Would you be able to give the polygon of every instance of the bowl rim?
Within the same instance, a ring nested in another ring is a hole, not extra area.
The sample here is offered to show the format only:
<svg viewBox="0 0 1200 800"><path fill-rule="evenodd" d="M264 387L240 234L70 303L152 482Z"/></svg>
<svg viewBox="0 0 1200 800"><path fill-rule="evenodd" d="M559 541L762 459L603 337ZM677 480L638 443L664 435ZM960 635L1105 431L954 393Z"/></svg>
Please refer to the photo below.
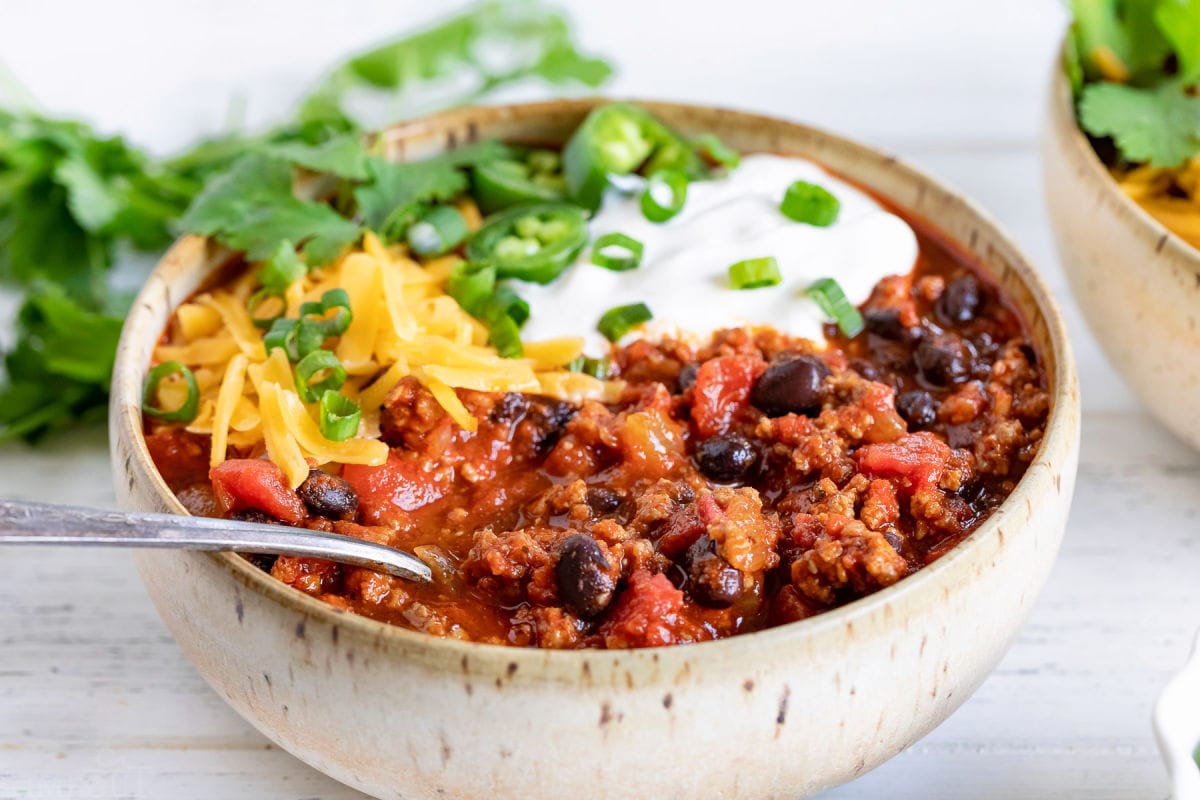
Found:
<svg viewBox="0 0 1200 800"><path fill-rule="evenodd" d="M390 142L434 131L494 124L515 113L531 117L565 111L583 113L595 106L612 102L633 102L649 109L736 117L746 124L784 125L902 173L907 180L951 199L1007 251L1006 267L1015 272L1029 293L1044 323L1054 378L1049 388L1053 403L1038 453L1012 492L984 523L932 564L886 588L811 618L718 640L617 651L544 649L474 642L438 637L336 608L270 577L234 553L196 553L229 573L239 584L305 617L333 625L380 646L391 646L408 657L444 667L473 664L499 671L510 679L577 683L581 664L587 669L589 660L624 668L653 662L655 669L686 668L697 653L711 663L733 654L740 660L794 640L815 639L841 629L853 630L854 622L892 604L927 590L928 586L970 563L983 542L999 533L1017 502L1027 502L1034 476L1060 467L1046 459L1047 453L1070 453L1079 440L1079 392L1076 368L1062 313L1045 281L1021 250L987 212L958 192L894 156L826 130L784 118L702 104L665 102L636 98L594 97L486 106L464 106L395 124L378 133ZM125 341L133 319L148 313L151 303L167 295L163 272L204 252L209 243L204 237L185 235L166 252L139 293L124 327L113 382L114 405L125 397L138 397L145 365L127 362L120 356L134 348ZM173 513L188 514L154 467L142 431L141 410L128 406L114 409L113 424L116 435L126 440L161 500ZM958 242L933 223L933 229L960 246ZM1062 502L1070 504L1069 491Z"/></svg>
<svg viewBox="0 0 1200 800"><path fill-rule="evenodd" d="M1101 187L1100 200L1113 210L1115 215L1128 221L1132 230L1151 244L1157 256L1171 256L1177 265L1181 263L1200 275L1200 251L1166 226L1124 193L1098 155L1080 126L1075 111L1074 96L1064 65L1072 32L1068 27L1053 64L1049 100L1051 124L1061 132L1069 150L1067 154L1081 170L1078 175Z"/></svg>

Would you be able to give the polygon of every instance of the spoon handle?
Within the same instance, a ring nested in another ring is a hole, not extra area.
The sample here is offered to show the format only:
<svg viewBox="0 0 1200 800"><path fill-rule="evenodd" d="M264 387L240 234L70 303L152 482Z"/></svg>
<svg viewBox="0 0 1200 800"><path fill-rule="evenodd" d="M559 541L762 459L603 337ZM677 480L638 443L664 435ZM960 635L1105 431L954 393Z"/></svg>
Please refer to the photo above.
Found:
<svg viewBox="0 0 1200 800"><path fill-rule="evenodd" d="M114 511L0 499L0 544L78 545L184 549L318 557L383 572L419 582L428 582L432 577L430 568L411 554L380 544L342 535L286 526L243 522L213 518L154 513Z"/></svg>

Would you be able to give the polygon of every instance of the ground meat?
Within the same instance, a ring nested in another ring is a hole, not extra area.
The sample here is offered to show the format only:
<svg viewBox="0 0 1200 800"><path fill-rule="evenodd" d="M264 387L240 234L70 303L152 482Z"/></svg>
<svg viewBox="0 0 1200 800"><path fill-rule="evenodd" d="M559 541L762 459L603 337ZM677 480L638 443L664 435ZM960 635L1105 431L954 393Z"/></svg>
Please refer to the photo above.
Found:
<svg viewBox="0 0 1200 800"><path fill-rule="evenodd" d="M1035 457L1051 407L1044 371L1017 318L994 288L937 241L922 236L917 270L881 280L862 309L866 331L850 340L829 326L825 348L768 328L719 330L707 344L637 341L613 351L610 372L626 384L617 402L569 403L529 394L458 392L478 430L462 430L414 376L401 379L380 408L381 437L392 449L381 465L323 465L295 492L272 463L242 452L209 473L209 439L155 422L145 441L164 476L187 506L202 513L309 527L413 550L432 567L436 579L426 586L309 557L262 561L274 577L332 605L437 636L508 645L557 649L643 647L704 641L802 620L892 585L951 550L1003 501Z"/></svg>

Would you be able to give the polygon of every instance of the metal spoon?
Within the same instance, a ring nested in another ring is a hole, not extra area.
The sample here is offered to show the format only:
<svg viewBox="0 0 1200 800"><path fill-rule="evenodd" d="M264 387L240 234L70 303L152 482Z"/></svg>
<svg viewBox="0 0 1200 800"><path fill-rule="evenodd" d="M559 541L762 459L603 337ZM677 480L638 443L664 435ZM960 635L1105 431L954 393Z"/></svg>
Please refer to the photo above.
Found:
<svg viewBox="0 0 1200 800"><path fill-rule="evenodd" d="M411 554L387 546L342 535L285 526L170 514L124 512L0 499L0 544L81 545L167 548L318 557L342 563L363 567L419 582L429 582L432 578L431 568Z"/></svg>

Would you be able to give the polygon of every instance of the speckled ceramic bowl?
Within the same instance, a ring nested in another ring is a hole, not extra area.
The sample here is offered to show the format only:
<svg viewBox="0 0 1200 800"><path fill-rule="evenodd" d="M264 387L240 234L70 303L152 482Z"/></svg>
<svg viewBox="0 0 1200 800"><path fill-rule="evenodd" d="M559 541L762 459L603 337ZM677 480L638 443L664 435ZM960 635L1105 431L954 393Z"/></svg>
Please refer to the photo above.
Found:
<svg viewBox="0 0 1200 800"><path fill-rule="evenodd" d="M689 646L617 652L562 652L507 648L442 640L341 612L272 579L236 556L149 551L138 556L142 577L167 626L202 675L237 711L277 744L323 772L379 798L480 798L529 800L569 798L797 798L861 775L926 734L966 699L1001 657L1048 575L1064 528L1077 465L1079 403L1075 367L1057 309L1040 278L1006 237L970 203L891 157L808 127L759 116L704 107L652 103L650 109L688 134L711 131L742 151L771 151L812 157L936 225L975 256L1022 310L1051 378L1053 409L1039 455L1013 494L980 529L934 565L888 589L813 619L732 639ZM129 508L185 513L156 472L142 439L138 396L151 352L171 312L227 254L198 238L184 238L168 253L138 297L123 332L113 388L111 436L118 497ZM595 103L591 100L452 111L392 128L385 137L395 158L415 158L485 137L562 141Z"/></svg>
<svg viewBox="0 0 1200 800"><path fill-rule="evenodd" d="M1191 446L1200 448L1200 278L1200 252L1175 235L1123 194L1076 124L1069 83L1057 62L1052 77L1042 150L1045 196L1060 256L1076 300L1104 351L1137 395L1158 420Z"/></svg>

